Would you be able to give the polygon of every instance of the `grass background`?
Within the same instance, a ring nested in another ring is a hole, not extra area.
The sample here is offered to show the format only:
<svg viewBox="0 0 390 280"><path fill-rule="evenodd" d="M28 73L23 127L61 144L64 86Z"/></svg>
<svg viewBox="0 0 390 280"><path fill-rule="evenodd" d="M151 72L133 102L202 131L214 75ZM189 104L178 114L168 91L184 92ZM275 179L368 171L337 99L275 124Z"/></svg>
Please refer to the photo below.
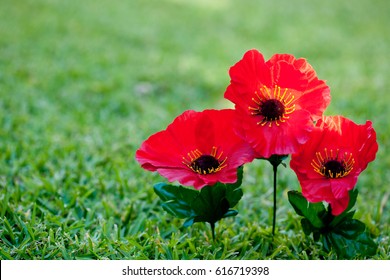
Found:
<svg viewBox="0 0 390 280"><path fill-rule="evenodd" d="M365 223L379 245L375 259L390 259L389 238L390 154L388 114L389 94L390 4L388 0L331 1L313 0L250 1L162 0L95 0L73 1L49 0L2 0L0 12L0 259L336 259L335 253L325 253L319 244L304 236L297 216L287 201L287 190L299 189L297 180L290 169L281 168L279 174L277 237L273 240L269 237L272 211L271 165L258 161L246 166L244 176L244 196L238 205L239 215L217 223L218 242L212 243L208 225L197 224L190 228L181 228L182 221L171 217L162 210L151 185L165 179L141 169L134 160L134 152L149 135L163 129L179 114L187 109L224 108L232 105L222 97L229 82L228 68L241 58L246 49L257 48L268 58L275 53L289 53L306 58L315 68L320 79L326 79L331 88L332 100L326 114L344 114L359 124L371 119L377 132L380 147L377 158L360 177L356 217Z"/></svg>

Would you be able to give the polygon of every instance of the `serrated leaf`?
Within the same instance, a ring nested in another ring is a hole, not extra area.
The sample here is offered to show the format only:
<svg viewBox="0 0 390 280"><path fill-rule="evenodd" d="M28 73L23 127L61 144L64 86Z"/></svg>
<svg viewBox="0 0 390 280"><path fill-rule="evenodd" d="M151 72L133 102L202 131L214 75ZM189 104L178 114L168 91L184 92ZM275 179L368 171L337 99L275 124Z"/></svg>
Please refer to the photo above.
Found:
<svg viewBox="0 0 390 280"><path fill-rule="evenodd" d="M288 199L290 203L293 207L297 214L304 217L316 228L324 228L324 223L321 218L326 214L326 210L324 206L321 202L319 203L309 203L306 199L302 194L296 191L288 191Z"/></svg>
<svg viewBox="0 0 390 280"><path fill-rule="evenodd" d="M195 220L198 222L207 222L214 223L222 218L229 208L229 204L225 196L226 192L226 188L222 185L216 185L212 186L207 186L202 188L198 197L192 202L192 207L197 214Z"/></svg>
<svg viewBox="0 0 390 280"><path fill-rule="evenodd" d="M377 245L369 236L366 232L364 232L353 234L354 238L349 238L350 233L348 234L344 234L333 232L329 232L326 236L327 241L329 242L331 246L334 250L339 258L345 258L350 259L354 258L358 256L371 256L375 254L377 249Z"/></svg>
<svg viewBox="0 0 390 280"><path fill-rule="evenodd" d="M154 191L160 198L164 202L162 205L163 209L169 213L179 218L187 218L196 216L196 214L191 206L192 203L200 193L198 191L187 188L180 186L176 186L163 183L159 183L154 186Z"/></svg>
<svg viewBox="0 0 390 280"><path fill-rule="evenodd" d="M358 220L354 219L346 219L338 224L337 228L333 228L331 231L324 233L324 247L328 252L332 247L339 258L346 258L350 259L355 257L359 255L362 256L370 256L376 254L377 245L369 236L365 231L366 227L365 224Z"/></svg>
<svg viewBox="0 0 390 280"><path fill-rule="evenodd" d="M200 191L180 186L171 185L163 183L156 184L153 189L163 202L162 206L165 211L179 218L185 218L184 226L189 226L196 222L208 222L213 224L220 219L237 215L238 211L230 209L230 208L236 205L243 195L242 189L240 188L242 181L243 169L241 166L237 171L238 181L232 184L226 184L218 183L212 186L205 186Z"/></svg>
<svg viewBox="0 0 390 280"><path fill-rule="evenodd" d="M354 239L358 237L359 235L365 231L366 227L364 223L360 221L355 219L350 219L352 220L345 220L341 223L338 226L338 227L333 230L334 232L343 236L350 239Z"/></svg>
<svg viewBox="0 0 390 280"><path fill-rule="evenodd" d="M191 208L191 207L184 204L180 202L170 201L163 203L162 206L165 211L179 218L183 218L192 217L196 215L196 214Z"/></svg>

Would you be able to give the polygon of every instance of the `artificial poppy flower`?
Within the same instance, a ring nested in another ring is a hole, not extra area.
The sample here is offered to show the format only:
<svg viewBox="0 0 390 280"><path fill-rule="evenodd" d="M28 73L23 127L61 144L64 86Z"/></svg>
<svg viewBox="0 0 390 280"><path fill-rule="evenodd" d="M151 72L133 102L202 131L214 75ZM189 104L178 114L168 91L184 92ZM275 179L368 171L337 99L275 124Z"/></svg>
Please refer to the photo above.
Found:
<svg viewBox="0 0 390 280"><path fill-rule="evenodd" d="M227 88L224 97L233 102L237 113L236 129L239 135L248 141L257 153L259 157L268 158L273 155L286 155L297 151L299 146L306 142L313 127L313 122L320 118L330 102L330 90L324 81L318 79L312 66L303 58L297 59L293 56L288 54L276 54L266 61L261 53L256 50L250 50L244 54L242 59L229 69L229 74L231 79L230 84Z"/></svg>
<svg viewBox="0 0 390 280"><path fill-rule="evenodd" d="M302 193L308 201L314 203L322 201L326 201L330 204L333 215L339 215L347 208L349 200L349 191L355 187L359 174L366 169L368 163L374 160L378 149L378 145L376 141L376 134L371 122L367 121L364 125L358 125L348 119L341 116L336 116L332 117L324 117L317 122L315 128L312 132L309 139L300 149L297 153L292 155L290 166L295 172L302 188Z"/></svg>
<svg viewBox="0 0 390 280"><path fill-rule="evenodd" d="M177 181L183 185L192 186L197 189L199 189L207 185L213 185L218 182L225 183L235 183L237 180L237 168L242 165L253 160L254 156L253 151L249 145L234 133L232 126L232 122L235 115L234 110L230 109L223 110L206 110L202 112L186 111L175 119L166 129L151 136L143 143L136 153L136 159L144 169L151 171L156 171L161 175L167 178L170 182Z"/></svg>

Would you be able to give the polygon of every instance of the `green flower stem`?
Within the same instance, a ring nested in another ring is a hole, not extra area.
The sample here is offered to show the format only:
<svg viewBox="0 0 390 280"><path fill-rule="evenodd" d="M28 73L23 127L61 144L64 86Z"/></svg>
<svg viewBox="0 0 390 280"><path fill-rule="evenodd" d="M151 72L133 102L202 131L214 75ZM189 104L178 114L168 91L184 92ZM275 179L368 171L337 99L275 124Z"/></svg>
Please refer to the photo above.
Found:
<svg viewBox="0 0 390 280"><path fill-rule="evenodd" d="M273 187L273 216L272 231L272 235L276 234L275 233L276 218L277 204L276 194L277 190L277 170L278 164L273 164L273 182L274 180Z"/></svg>
<svg viewBox="0 0 390 280"><path fill-rule="evenodd" d="M269 158L263 158L269 161L273 167L273 217L272 230L272 234L273 236L275 234L276 222L277 200L277 196L276 198L277 192L277 170L278 166L282 163L285 167L285 164L281 162L289 156L287 155L273 155Z"/></svg>
<svg viewBox="0 0 390 280"><path fill-rule="evenodd" d="M210 222L211 230L212 234L213 242L215 242L215 223L214 222Z"/></svg>

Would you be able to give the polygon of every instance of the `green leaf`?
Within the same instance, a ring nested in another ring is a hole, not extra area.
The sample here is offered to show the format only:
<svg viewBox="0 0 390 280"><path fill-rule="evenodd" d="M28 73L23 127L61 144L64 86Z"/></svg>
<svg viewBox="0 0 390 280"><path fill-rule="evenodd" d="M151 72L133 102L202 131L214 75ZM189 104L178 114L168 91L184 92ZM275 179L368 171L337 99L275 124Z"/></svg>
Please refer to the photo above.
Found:
<svg viewBox="0 0 390 280"><path fill-rule="evenodd" d="M231 210L233 209L229 210L224 214L223 218L232 217L237 215L238 213L238 211L236 210Z"/></svg>
<svg viewBox="0 0 390 280"><path fill-rule="evenodd" d="M320 239L321 235L320 231L317 231L313 232L313 238L315 242L318 242Z"/></svg>
<svg viewBox="0 0 390 280"><path fill-rule="evenodd" d="M377 250L377 245L365 231L361 232L361 225L358 225L355 233L350 227L347 232L341 230L327 233L325 236L326 241L328 245L323 247L329 251L330 247L333 248L339 258L345 258L350 259L354 258L358 256L371 256L375 254ZM352 221L360 222L356 220Z"/></svg>
<svg viewBox="0 0 390 280"><path fill-rule="evenodd" d="M345 220L341 223L338 226L338 227L333 230L334 232L343 236L350 239L354 239L358 237L359 235L365 231L366 227L364 223L358 220L354 219L349 219L351 220Z"/></svg>
<svg viewBox="0 0 390 280"><path fill-rule="evenodd" d="M203 187L200 192L200 195L193 201L192 206L197 215L195 219L196 222L205 222L214 223L222 218L229 209L230 208L228 200L226 198L226 190L225 186L221 184L222 185L207 186Z"/></svg>
<svg viewBox="0 0 390 280"><path fill-rule="evenodd" d="M238 179L236 183L232 184L226 184L218 183L212 186L205 186L200 191L180 186L171 185L163 183L159 183L154 186L154 190L163 202L162 207L169 213L179 218L185 218L184 226L189 226L196 222L208 222L212 224L223 218L235 216L238 212L230 208L235 206L243 196L243 192L240 187L242 182L243 173L243 169L241 166L237 171Z"/></svg>
<svg viewBox="0 0 390 280"><path fill-rule="evenodd" d="M310 222L307 218L302 218L301 221L301 225L303 230L306 235L310 235L311 233L316 231L316 229Z"/></svg>
<svg viewBox="0 0 390 280"><path fill-rule="evenodd" d="M187 219L186 220L183 225L184 227L188 227L192 225L195 221L194 222L194 217L191 217Z"/></svg>
<svg viewBox="0 0 390 280"><path fill-rule="evenodd" d="M308 203L301 193L294 191L288 191L288 199L295 210L297 214L304 217L301 221L302 229L307 236L313 233L313 237L315 241L321 240L326 251L334 250L339 258L345 258L350 259L359 256L370 256L375 254L377 249L377 245L365 231L366 227L364 223L352 218L355 212L350 210L355 206L358 193L357 189L349 192L350 200L347 208L343 213L337 216L332 216L330 207L327 212L322 203Z"/></svg>
<svg viewBox="0 0 390 280"><path fill-rule="evenodd" d="M288 199L290 203L293 207L297 214L306 218L310 222L312 226L319 229L325 227L324 222L322 219L326 214L326 210L323 203L309 203L306 199L300 192L294 191L288 191ZM310 229L306 224L306 230Z"/></svg>
<svg viewBox="0 0 390 280"><path fill-rule="evenodd" d="M163 209L169 213L179 218L185 218L194 217L197 215L194 211L191 206L192 202L199 196L199 191L194 190L180 186L176 186L163 183L159 183L154 186L155 193L160 197L160 199L165 202L162 205Z"/></svg>

